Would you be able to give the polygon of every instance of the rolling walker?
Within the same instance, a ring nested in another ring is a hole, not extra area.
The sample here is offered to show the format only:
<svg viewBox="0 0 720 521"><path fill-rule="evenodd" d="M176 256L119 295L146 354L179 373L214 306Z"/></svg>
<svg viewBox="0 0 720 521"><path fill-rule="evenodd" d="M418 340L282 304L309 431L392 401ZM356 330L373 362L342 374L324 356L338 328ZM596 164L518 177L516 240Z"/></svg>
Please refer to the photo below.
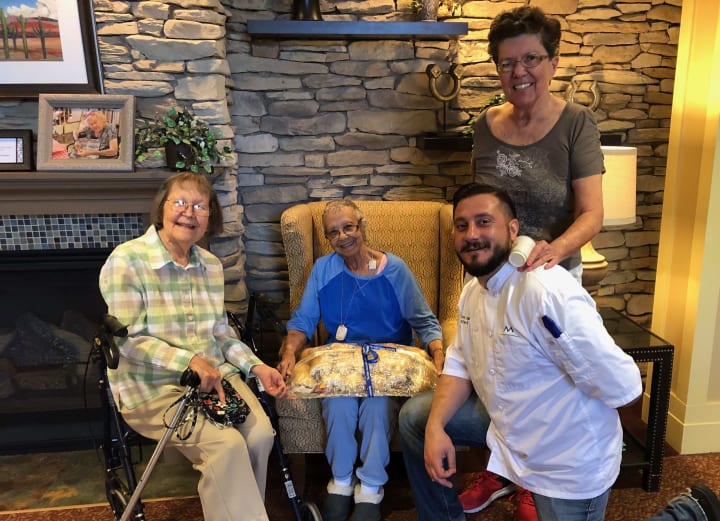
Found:
<svg viewBox="0 0 720 521"><path fill-rule="evenodd" d="M119 354L114 338L127 336L127 328L118 322L114 316L105 315L101 326L93 341L91 357L98 364L100 397L103 414L104 437L102 449L106 467L105 472L106 495L116 521L146 521L144 506L140 497L169 439L186 420L190 409L196 406L197 388L200 382L196 374L188 369L181 375L180 384L186 388L178 402L176 410L163 435L157 444L139 480L136 479L130 446L139 435L131 430L123 421L113 397L107 379L107 370L118 368ZM278 430L278 418L274 405L255 377L251 377L246 382L257 396L275 431L273 451L279 465L284 489L290 504L295 521L323 521L318 507L314 503L305 501L296 494L290 471L290 462L282 446ZM253 351L257 352L252 335L252 320L255 302L254 294L250 300L247 321L244 326L231 314L231 321L239 336Z"/></svg>

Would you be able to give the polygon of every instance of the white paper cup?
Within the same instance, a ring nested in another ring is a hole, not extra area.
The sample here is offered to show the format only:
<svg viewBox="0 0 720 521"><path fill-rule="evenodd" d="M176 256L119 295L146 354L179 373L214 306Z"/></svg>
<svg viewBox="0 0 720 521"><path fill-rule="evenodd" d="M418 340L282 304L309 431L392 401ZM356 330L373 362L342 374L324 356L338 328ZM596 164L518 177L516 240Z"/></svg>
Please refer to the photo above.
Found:
<svg viewBox="0 0 720 521"><path fill-rule="evenodd" d="M530 253L534 247L535 242L531 237L522 235L517 237L509 255L509 263L516 268L519 267L524 266Z"/></svg>

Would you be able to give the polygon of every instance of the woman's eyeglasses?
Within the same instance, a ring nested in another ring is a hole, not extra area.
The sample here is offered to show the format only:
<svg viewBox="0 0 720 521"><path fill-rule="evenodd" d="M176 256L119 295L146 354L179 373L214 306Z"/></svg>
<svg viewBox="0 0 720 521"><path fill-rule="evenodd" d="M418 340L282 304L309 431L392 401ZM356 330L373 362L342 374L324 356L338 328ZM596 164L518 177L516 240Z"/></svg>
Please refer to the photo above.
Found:
<svg viewBox="0 0 720 521"><path fill-rule="evenodd" d="M325 237L329 240L333 240L337 239L342 231L345 235L349 235L354 233L359 229L359 224L349 223L344 225L341 229L335 229L325 232Z"/></svg>
<svg viewBox="0 0 720 521"><path fill-rule="evenodd" d="M500 61L497 65L497 71L500 73L509 73L514 70L516 64L520 63L527 69L535 68L544 60L550 57L547 55L542 55L534 53L528 53L517 59L509 59Z"/></svg>
<svg viewBox="0 0 720 521"><path fill-rule="evenodd" d="M210 210L209 206L201 203L191 203L182 199L171 201L166 201L166 204L170 205L173 211L180 213L185 211L189 208L191 208L194 214L198 215L205 216L210 214Z"/></svg>

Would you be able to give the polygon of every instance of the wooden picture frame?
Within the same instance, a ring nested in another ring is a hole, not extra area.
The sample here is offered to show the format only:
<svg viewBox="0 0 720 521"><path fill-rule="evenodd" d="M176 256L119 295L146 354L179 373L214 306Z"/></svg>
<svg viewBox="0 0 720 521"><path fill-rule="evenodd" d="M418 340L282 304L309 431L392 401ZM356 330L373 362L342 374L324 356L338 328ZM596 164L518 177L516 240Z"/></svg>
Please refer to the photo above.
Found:
<svg viewBox="0 0 720 521"><path fill-rule="evenodd" d="M134 121L135 101L132 95L108 95L40 94L38 105L38 118L37 171L132 171L134 166L133 146L134 142Z"/></svg>
<svg viewBox="0 0 720 521"><path fill-rule="evenodd" d="M0 171L31 171L33 168L32 151L32 130L28 129L0 129Z"/></svg>
<svg viewBox="0 0 720 521"><path fill-rule="evenodd" d="M104 93L101 75L102 68L98 48L93 7L93 0L56 1L57 18L34 16L25 12L21 22L19 16L12 13L5 13L5 25L18 34L25 32L25 46L20 36L0 40L0 98L21 99L37 99L40 93ZM23 3L39 8L37 1L27 1Z"/></svg>

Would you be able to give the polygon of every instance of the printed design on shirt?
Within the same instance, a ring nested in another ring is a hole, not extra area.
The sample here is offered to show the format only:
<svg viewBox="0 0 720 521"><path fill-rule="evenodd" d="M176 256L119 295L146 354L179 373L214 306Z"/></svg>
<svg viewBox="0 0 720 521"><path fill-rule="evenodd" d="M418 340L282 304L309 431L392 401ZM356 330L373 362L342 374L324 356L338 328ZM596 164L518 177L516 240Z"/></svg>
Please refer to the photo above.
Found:
<svg viewBox="0 0 720 521"><path fill-rule="evenodd" d="M470 316L466 315L460 315L459 320L461 326L466 326L466 327L470 325Z"/></svg>
<svg viewBox="0 0 720 521"><path fill-rule="evenodd" d="M522 176L523 170L533 169L533 165L531 161L522 156L519 153L510 151L506 152L497 149L496 156L496 165L497 171L501 176L516 177Z"/></svg>

